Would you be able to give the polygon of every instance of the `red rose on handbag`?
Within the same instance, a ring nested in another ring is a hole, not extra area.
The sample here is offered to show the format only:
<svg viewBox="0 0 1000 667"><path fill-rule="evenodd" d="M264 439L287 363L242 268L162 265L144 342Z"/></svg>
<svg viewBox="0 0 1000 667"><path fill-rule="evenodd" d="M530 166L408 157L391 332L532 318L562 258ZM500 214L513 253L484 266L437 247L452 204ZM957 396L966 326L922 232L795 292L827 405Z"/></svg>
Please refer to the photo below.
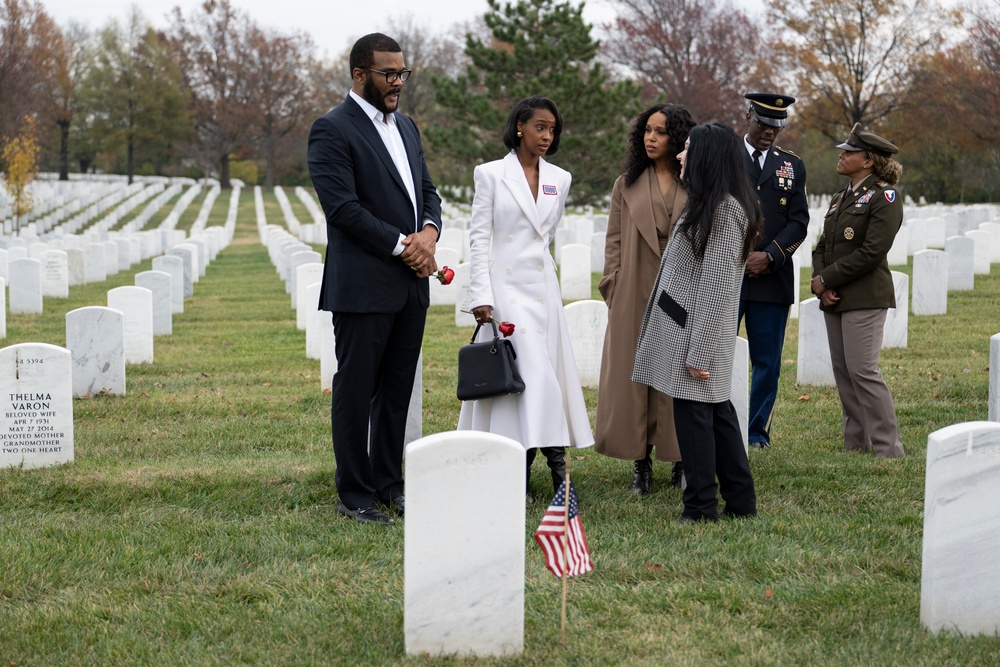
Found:
<svg viewBox="0 0 1000 667"><path fill-rule="evenodd" d="M451 283L454 278L455 271L446 266L437 272L436 277L442 285L447 285Z"/></svg>
<svg viewBox="0 0 1000 667"><path fill-rule="evenodd" d="M498 327L501 334L505 337L510 337L514 333L515 329L515 325L512 323L506 321L502 321Z"/></svg>

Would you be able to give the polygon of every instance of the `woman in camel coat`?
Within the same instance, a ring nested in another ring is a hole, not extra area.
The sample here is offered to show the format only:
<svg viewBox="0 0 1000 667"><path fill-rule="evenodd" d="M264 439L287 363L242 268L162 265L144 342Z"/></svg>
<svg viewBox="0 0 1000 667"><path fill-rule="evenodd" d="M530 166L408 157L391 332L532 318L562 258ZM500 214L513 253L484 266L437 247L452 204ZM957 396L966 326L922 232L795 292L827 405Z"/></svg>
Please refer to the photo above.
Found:
<svg viewBox="0 0 1000 667"><path fill-rule="evenodd" d="M631 380L637 339L643 315L670 231L687 202L687 195L680 183L678 156L694 123L689 113L683 108L668 104L658 104L641 113L631 128L624 172L614 186L606 240L604 274L598 287L609 309L608 324L604 341L596 421L596 450L605 455L634 462L633 492L641 496L650 492L652 475L652 451L655 447L657 460L674 462L674 483L680 485L680 457L674 427L671 397Z"/></svg>

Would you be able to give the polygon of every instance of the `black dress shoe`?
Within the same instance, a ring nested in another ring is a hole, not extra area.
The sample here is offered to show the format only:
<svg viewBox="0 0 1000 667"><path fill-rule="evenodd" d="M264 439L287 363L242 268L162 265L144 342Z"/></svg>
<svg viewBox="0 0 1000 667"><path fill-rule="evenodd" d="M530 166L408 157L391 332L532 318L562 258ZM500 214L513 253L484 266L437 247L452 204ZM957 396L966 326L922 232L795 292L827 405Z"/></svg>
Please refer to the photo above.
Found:
<svg viewBox="0 0 1000 667"><path fill-rule="evenodd" d="M683 477L684 475L683 464L680 460L672 463L671 482L673 487L679 489L683 488Z"/></svg>
<svg viewBox="0 0 1000 667"><path fill-rule="evenodd" d="M379 504L388 510L393 512L400 517L404 517L405 511L405 496L401 495L389 501L379 500Z"/></svg>
<svg viewBox="0 0 1000 667"><path fill-rule="evenodd" d="M393 520L375 507L365 507L354 509L349 508L342 502L338 500L337 511L344 515L352 518L361 523L372 523L384 525L393 524Z"/></svg>
<svg viewBox="0 0 1000 667"><path fill-rule="evenodd" d="M763 441L752 441L748 443L749 447L759 449L763 449L768 448L771 446L769 442Z"/></svg>

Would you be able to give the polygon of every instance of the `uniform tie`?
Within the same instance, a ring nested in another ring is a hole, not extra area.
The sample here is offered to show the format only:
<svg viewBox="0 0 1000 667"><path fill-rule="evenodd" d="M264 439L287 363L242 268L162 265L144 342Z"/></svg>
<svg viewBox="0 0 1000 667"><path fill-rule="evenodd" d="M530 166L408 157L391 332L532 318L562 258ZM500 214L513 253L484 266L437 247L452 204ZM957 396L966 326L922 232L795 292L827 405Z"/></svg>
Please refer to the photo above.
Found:
<svg viewBox="0 0 1000 667"><path fill-rule="evenodd" d="M762 156L762 152L758 149L755 149L752 154L753 164L753 172L754 180L758 181L761 174L762 170L760 163L760 157Z"/></svg>

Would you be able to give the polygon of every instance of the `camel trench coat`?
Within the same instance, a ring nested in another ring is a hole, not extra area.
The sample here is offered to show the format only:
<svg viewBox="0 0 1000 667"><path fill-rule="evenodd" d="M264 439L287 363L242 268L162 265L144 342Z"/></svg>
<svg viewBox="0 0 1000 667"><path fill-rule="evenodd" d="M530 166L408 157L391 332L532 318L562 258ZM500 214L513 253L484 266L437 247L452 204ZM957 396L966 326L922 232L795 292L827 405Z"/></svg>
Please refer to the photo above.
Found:
<svg viewBox="0 0 1000 667"><path fill-rule="evenodd" d="M624 177L619 177L614 185L606 239L604 275L598 287L609 309L608 324L604 341L595 430L596 450L610 457L637 461L645 456L647 444L653 444L659 461L679 461L680 457L674 425L672 398L631 379L640 327L661 260L661 244L667 240L658 236L657 229L669 230L680 215L688 196L676 180L665 196L661 195L654 169L650 167L630 186L625 186Z"/></svg>

